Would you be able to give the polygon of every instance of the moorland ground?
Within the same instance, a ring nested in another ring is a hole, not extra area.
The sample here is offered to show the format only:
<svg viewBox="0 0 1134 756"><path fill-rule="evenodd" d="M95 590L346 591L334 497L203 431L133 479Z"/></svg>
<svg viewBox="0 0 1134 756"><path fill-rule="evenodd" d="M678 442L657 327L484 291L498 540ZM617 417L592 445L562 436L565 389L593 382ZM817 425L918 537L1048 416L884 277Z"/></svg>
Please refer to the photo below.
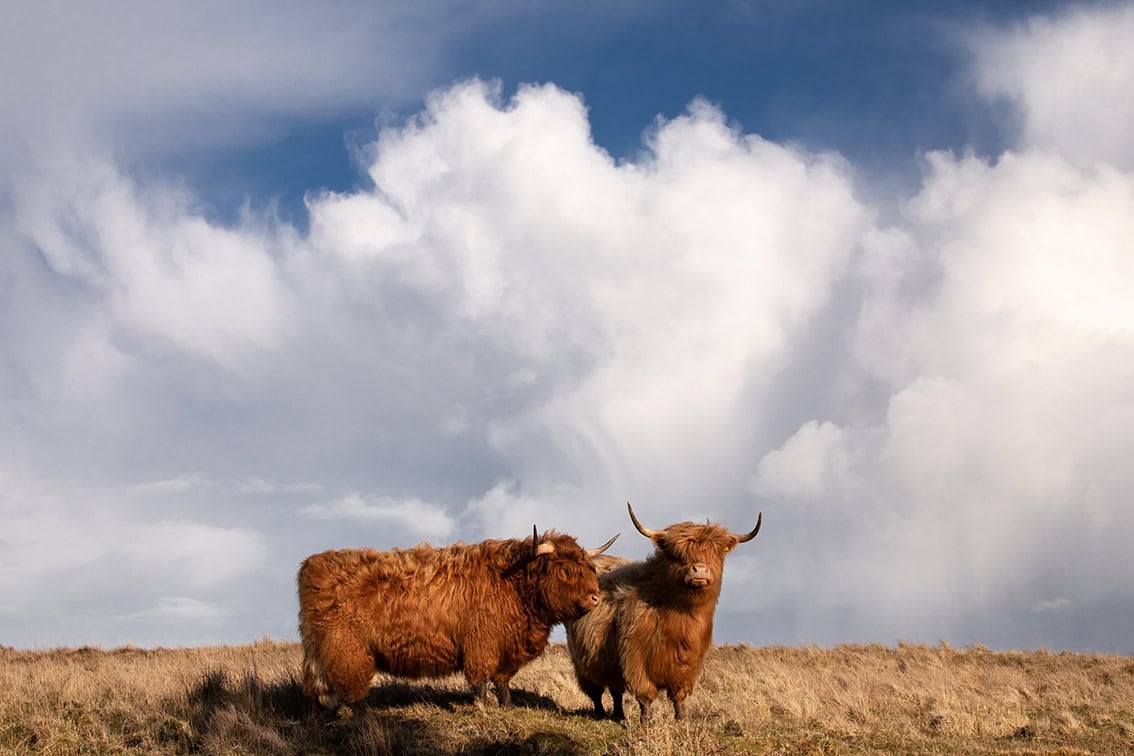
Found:
<svg viewBox="0 0 1134 756"><path fill-rule="evenodd" d="M627 700L627 725L590 719L590 702L576 687L565 645L555 644L513 680L514 710L478 709L460 677L426 681L385 680L375 687L364 705L341 711L337 720L321 725L312 720L299 683L300 651L296 643L265 640L249 645L173 649L91 648L21 651L0 647L0 753L82 753L367 754L422 753L498 754L927 753L1134 753L1134 657L1043 652L994 652L982 647L849 645L831 648L720 646L711 650L698 688L689 701L690 719L676 723L663 699L647 737L637 727L637 706Z"/></svg>

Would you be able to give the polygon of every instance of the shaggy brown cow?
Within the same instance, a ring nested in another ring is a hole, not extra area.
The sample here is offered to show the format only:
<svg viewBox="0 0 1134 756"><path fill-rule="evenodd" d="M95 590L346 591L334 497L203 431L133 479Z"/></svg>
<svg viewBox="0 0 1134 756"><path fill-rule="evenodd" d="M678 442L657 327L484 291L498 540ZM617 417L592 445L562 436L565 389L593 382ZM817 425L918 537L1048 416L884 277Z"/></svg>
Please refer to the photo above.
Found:
<svg viewBox="0 0 1134 756"><path fill-rule="evenodd" d="M587 552L570 536L549 531L539 538L533 529L532 539L493 540L438 548L423 543L411 549L383 551L360 549L327 551L307 558L298 571L299 627L302 642L304 691L312 701L333 710L340 702L352 704L365 698L377 671L410 678L441 676L460 671L474 688L479 706L487 702L487 680L493 680L500 705L511 705L508 682L521 667L544 651L552 625L581 617L600 601L593 559L615 541Z"/></svg>
<svg viewBox="0 0 1134 756"><path fill-rule="evenodd" d="M649 725L651 705L663 690L673 703L675 719L684 718L684 702L696 684L707 649L711 643L714 613L720 593L724 557L732 548L755 537L761 527L762 513L752 531L740 536L714 524L677 523L663 530L651 530L641 526L628 502L629 515L637 530L652 540L657 548L647 560L618 566L614 557L605 557L606 566L615 567L599 577L603 597L597 608L582 618L566 623L568 644L578 683L593 703L596 718L605 716L602 699L604 689L610 689L613 699L612 719L624 719L622 693L628 689L640 704L642 726Z"/></svg>

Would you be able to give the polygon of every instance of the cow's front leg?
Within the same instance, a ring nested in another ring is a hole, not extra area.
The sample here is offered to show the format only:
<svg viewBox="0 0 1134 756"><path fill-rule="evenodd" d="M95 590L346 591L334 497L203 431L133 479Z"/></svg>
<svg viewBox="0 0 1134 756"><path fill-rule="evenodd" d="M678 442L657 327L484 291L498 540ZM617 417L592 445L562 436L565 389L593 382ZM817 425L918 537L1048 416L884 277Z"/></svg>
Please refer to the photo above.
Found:
<svg viewBox="0 0 1134 756"><path fill-rule="evenodd" d="M610 688L612 699L612 708L611 719L621 722L625 720L625 716L623 702L624 689L619 687Z"/></svg>

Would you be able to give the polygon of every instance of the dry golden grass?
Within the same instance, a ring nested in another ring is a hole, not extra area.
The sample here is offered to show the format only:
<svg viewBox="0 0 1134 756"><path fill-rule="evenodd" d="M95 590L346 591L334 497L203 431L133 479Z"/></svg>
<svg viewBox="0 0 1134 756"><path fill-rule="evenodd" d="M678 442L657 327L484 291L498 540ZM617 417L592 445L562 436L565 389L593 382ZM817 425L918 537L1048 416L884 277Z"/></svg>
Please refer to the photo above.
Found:
<svg viewBox="0 0 1134 756"><path fill-rule="evenodd" d="M460 678L423 682L390 681L374 689L366 704L323 726L312 722L298 682L300 654L297 644L265 640L248 646L181 649L62 649L43 652L20 652L0 647L0 751L7 753L331 753L364 754L415 753L510 754L538 753L655 754L770 753L1134 753L1134 659L1129 657L1046 653L995 653L983 648L840 646L833 649L729 646L712 649L686 722L674 722L663 700L648 738L637 728L637 706L627 702L628 726L588 718L590 704L575 685L565 647L557 643L513 680L515 710L477 710Z"/></svg>

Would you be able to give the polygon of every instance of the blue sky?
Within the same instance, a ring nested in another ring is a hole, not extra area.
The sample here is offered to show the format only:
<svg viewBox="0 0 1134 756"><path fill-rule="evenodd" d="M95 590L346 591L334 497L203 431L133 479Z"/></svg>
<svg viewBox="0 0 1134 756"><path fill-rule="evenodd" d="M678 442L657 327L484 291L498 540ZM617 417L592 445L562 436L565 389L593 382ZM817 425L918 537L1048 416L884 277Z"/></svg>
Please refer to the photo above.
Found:
<svg viewBox="0 0 1134 756"><path fill-rule="evenodd" d="M995 108L974 104L965 92L966 58L963 42L965 31L981 24L1006 23L1061 4L1052 2L691 3L629 3L613 11L596 4L535 4L481 20L439 55L444 59L423 85L430 90L471 75L498 80L509 94L521 83L551 82L586 99L593 140L616 158L633 159L642 146L642 133L658 117L676 117L697 96L718 105L739 128L774 141L798 142L816 150L836 150L864 170L909 189L919 176L916 155L927 150L971 148L992 155L1008 145ZM397 122L421 110L423 92L405 99L377 97L369 106L346 107L337 117L301 122L286 118L273 123L274 134L257 144L235 144L228 150L185 156L170 167L217 197L217 211L231 211L248 194L261 202L280 200L291 221L303 224L302 195L316 186L347 191L360 177L345 146L374 138L375 120Z"/></svg>
<svg viewBox="0 0 1134 756"><path fill-rule="evenodd" d="M231 3L12 6L0 40L0 216L0 644L19 646L228 643L295 635L294 571L304 556L323 549L524 536L532 523L573 533L591 547L622 531L614 552L638 558L649 550L624 517L628 498L648 527L708 517L744 532L763 511L761 536L728 558L716 639L754 644L918 641L1129 652L1134 593L1128 579L1134 366L1134 98L1134 6L1128 3L722 3L528 4Z"/></svg>

